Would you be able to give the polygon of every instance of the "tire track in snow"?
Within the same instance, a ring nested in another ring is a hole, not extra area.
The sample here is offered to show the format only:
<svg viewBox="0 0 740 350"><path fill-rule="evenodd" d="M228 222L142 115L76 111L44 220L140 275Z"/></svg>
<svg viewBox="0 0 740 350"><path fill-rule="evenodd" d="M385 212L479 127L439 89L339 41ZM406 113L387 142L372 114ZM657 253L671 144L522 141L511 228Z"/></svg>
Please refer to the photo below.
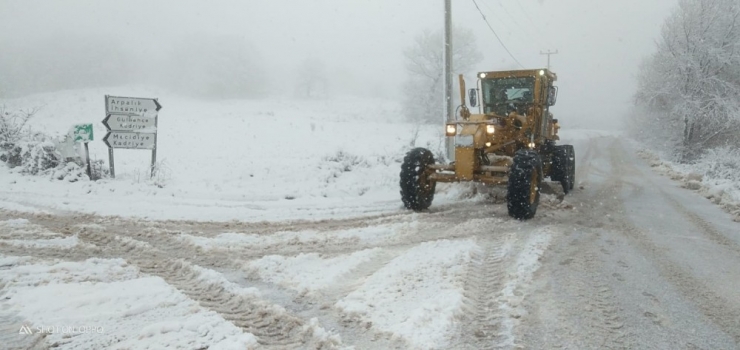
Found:
<svg viewBox="0 0 740 350"><path fill-rule="evenodd" d="M596 257L590 252L582 256L584 259L578 259L576 264L587 276L586 285L582 287L583 294L581 296L585 303L585 315L588 332L591 334L590 339L595 341L602 340L598 347L608 349L627 349L634 348L630 341L631 333L624 331L624 321L622 318L612 290L599 272L594 270L593 266L598 263Z"/></svg>
<svg viewBox="0 0 740 350"><path fill-rule="evenodd" d="M199 273L193 270L189 263L177 258L169 257L167 253L150 246L146 243L110 235L105 232L88 231L80 235L82 239L90 243L103 245L109 255L126 259L128 263L138 266L143 273L161 277L168 283L205 308L218 313L226 320L238 327L258 337L258 342L267 348L293 349L304 348L305 346L326 347L330 348L335 345L332 339L312 339L313 328L306 325L301 319L290 314L281 307L266 302L255 296L241 295L229 290L222 285L199 278Z"/></svg>
<svg viewBox="0 0 740 350"><path fill-rule="evenodd" d="M596 256L599 248L596 244L599 235L589 234L570 239L569 243L560 245L566 250L556 256L567 258L549 267L554 279L545 296L554 294L551 298L539 297L540 302L552 299L556 300L551 311L555 321L544 326L550 330L546 335L551 342L550 346L559 348L563 347L613 349L632 349L634 334L625 328L624 319L613 291L602 274L601 266L604 262ZM594 182L595 187L583 198L583 204L590 209L582 213L586 216L576 222L575 226L599 230L607 227L618 226L619 202L617 198L622 189L621 174L623 170L615 157L610 160L612 171L603 181ZM618 146L618 140L614 140L609 148L611 150ZM574 225L560 221L559 225ZM572 334L579 334L576 339Z"/></svg>
<svg viewBox="0 0 740 350"><path fill-rule="evenodd" d="M304 326L304 322L300 319L291 315L280 306L268 303L256 298L235 294L221 285L206 282L199 278L197 273L185 263L175 260L143 260L135 262L142 272L160 277L205 308L215 311L227 320L243 330L257 336L260 344L268 348L290 348L297 349L309 346L331 346L336 344L317 342L313 344L311 329Z"/></svg>
<svg viewBox="0 0 740 350"><path fill-rule="evenodd" d="M724 235L711 224L700 216L690 211L674 198L663 191L660 192L664 197L677 211L683 215L702 232L714 242L736 253L740 254L740 245Z"/></svg>
<svg viewBox="0 0 740 350"><path fill-rule="evenodd" d="M471 266L470 271L465 282L466 316L463 322L460 348L467 349L495 349L500 341L502 328L501 321L503 317L499 308L497 297L501 293L505 271L503 261L511 246L504 243L512 235L496 236L492 239L483 238L483 250L481 254Z"/></svg>
<svg viewBox="0 0 740 350"><path fill-rule="evenodd" d="M725 333L734 339L737 345L740 345L740 305L726 300L715 293L712 289L671 261L661 248L651 242L644 232L628 223L624 223L625 231L633 241L637 243L645 255L650 257L653 265L657 267L661 275L678 289L703 315Z"/></svg>
<svg viewBox="0 0 740 350"><path fill-rule="evenodd" d="M168 257L184 259L205 267L233 269L237 268L240 260L258 259L268 255L294 255L302 253L317 253L335 255L351 253L360 250L378 247L385 248L403 247L443 238L457 239L474 235L466 232L450 232L432 229L410 230L416 232L403 232L407 239L395 239L389 242L363 243L351 238L338 239L331 237L324 242L298 242L288 245L275 243L273 247L260 247L240 249L203 249L182 238L187 231L178 230L179 224L172 228L168 222L157 223L116 219L96 219L91 216L56 217L49 215L31 215L30 220L53 231L73 233L83 235L93 232L106 234L87 237L103 250L116 236L125 237L148 244L166 253ZM392 220L372 218L360 218L331 221L260 225L242 233L255 232L261 236L269 237L271 232L299 232L305 230L329 234L353 229L402 222L398 220L415 216L426 222L438 222L445 226L449 226L449 221L464 222L467 217L473 217L477 214L490 213L490 209L480 205L462 204L449 206L430 213L407 213L391 216ZM34 248L28 250L40 257L78 260L93 257L97 250L83 254L56 249L43 250ZM234 228L231 224L207 223L204 230L197 230L202 235L214 237L212 233L207 233L209 229ZM4 248L0 243L0 250L15 256L19 250L11 247ZM133 244L125 253L130 253L138 248ZM96 223L93 227L79 225L86 222ZM467 213L466 218L460 218L459 212Z"/></svg>
<svg viewBox="0 0 740 350"><path fill-rule="evenodd" d="M207 223L203 230L185 225L88 216L83 215L60 217L49 215L23 215L33 222L55 231L77 234L82 242L90 243L95 247L69 251L34 248L22 250L28 255L74 260L83 260L89 258L123 258L133 265L139 266L142 272L158 276L203 306L220 314L227 320L260 338L260 343L268 347L284 348L333 347L332 341L312 339L305 321L298 316L263 300L246 297L226 290L221 284L201 281L187 264L230 270L247 259L254 259L274 254L287 255L315 252L330 256L351 253L365 249L378 247L388 250L401 251L425 242L447 239L452 240L477 236L484 237L491 235L490 227L502 227L506 230L521 223L512 220L490 219L486 226L473 229L465 224L472 219L489 218L496 209L482 203L464 203L444 206L422 213L406 213L380 218L360 218L349 220L271 224L260 226ZM273 232L312 230L323 233L396 223L405 221L417 222L418 226L408 226L389 241L373 240L367 242L348 240L333 241L331 237L325 246L299 243L291 246L278 246L268 249L256 247L233 251L223 250L208 251L181 239L181 234L190 230L206 238L224 230L253 232L266 236ZM326 302L345 296L357 288L359 281L374 274L393 257L385 257L352 272L348 279L356 279L355 283L345 283L334 292L326 295ZM393 345L384 339L366 340L372 333L363 325L351 323L338 328L342 333L355 336L352 341L373 346ZM496 283L501 275L489 276L489 283ZM488 262L495 269L501 261ZM498 291L494 290L488 297L494 297Z"/></svg>

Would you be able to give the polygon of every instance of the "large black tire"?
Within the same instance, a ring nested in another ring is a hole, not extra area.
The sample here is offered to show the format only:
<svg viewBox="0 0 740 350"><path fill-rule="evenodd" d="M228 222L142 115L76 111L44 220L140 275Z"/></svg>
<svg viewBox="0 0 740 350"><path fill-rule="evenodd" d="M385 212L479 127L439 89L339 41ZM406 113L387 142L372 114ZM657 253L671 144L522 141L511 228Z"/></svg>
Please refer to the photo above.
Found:
<svg viewBox="0 0 740 350"><path fill-rule="evenodd" d="M427 167L435 163L434 156L429 150L422 148L415 148L407 153L402 164L400 176L401 197L406 208L416 211L426 210L430 206L433 200L437 182L428 180L428 176Z"/></svg>
<svg viewBox="0 0 740 350"><path fill-rule="evenodd" d="M570 145L566 145L562 146L566 149L566 151L569 163L569 190L573 190L575 186L575 182L576 158L575 153L574 146Z"/></svg>
<svg viewBox="0 0 740 350"><path fill-rule="evenodd" d="M542 162L540 157L535 151L529 150L520 150L515 155L509 176L507 200L508 213L512 217L519 220L524 220L531 219L536 213L540 197L540 190L543 177Z"/></svg>
<svg viewBox="0 0 740 350"><path fill-rule="evenodd" d="M550 177L552 181L560 182L564 192L567 195L572 188L570 177L571 177L570 173L571 163L568 156L567 146L555 146L552 155L552 168Z"/></svg>

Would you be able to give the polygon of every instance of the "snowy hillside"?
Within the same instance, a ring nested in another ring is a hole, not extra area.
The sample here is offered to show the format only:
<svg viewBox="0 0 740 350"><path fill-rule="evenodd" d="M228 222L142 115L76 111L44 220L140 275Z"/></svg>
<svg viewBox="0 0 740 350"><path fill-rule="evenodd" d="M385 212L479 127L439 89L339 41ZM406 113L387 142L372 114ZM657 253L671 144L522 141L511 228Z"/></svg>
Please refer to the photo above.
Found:
<svg viewBox="0 0 740 350"><path fill-rule="evenodd" d="M76 211L106 215L136 216L157 219L232 220L258 221L291 218L315 218L377 213L398 210L401 204L398 194L398 175L402 157L412 144L439 150L441 125L417 128L405 122L396 103L386 100L345 97L317 100L306 100L285 97L261 100L202 101L183 98L143 88L112 88L66 91L2 101L9 108L42 108L30 123L33 130L53 135L65 134L72 124L93 122L95 139L90 145L92 159L108 160L107 146L101 141L107 131L101 121L104 117L104 95L156 97L164 107L159 113L158 160L163 170L160 176L149 180L150 152L145 150L115 150L116 179L62 184L47 178L19 176L0 167L0 181L6 185L0 204L7 208L40 207L52 212Z"/></svg>

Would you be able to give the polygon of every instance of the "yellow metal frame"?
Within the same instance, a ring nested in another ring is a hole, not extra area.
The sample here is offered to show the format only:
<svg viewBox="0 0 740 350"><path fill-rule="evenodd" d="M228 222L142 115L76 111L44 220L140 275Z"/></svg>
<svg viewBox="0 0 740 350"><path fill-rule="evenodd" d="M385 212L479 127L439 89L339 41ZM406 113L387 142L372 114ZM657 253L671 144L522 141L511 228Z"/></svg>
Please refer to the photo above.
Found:
<svg viewBox="0 0 740 350"><path fill-rule="evenodd" d="M553 119L547 104L548 90L557 79L557 75L546 69L536 69L532 70L523 70L488 72L480 72L479 76L485 74L485 79L496 79L514 77L535 77L533 100L526 113L522 115L513 112L506 116L497 115L492 113L484 114L482 110L482 98L478 114L472 114L463 102L460 115L462 120L455 121L457 136L472 136L473 140L472 145L457 146L455 152L455 164L450 166L433 166L429 179L440 182L450 182L473 181L491 184L504 184L508 182L508 173L514 153L519 149L531 145L537 150L548 140L558 140L557 132L560 127ZM459 77L461 100L465 102L466 84L461 74ZM498 158L488 166L481 164L483 157L491 158L492 155ZM488 134L485 127L489 125L495 125L495 134ZM544 168L545 173L549 172L549 168ZM477 85L480 90L481 79Z"/></svg>

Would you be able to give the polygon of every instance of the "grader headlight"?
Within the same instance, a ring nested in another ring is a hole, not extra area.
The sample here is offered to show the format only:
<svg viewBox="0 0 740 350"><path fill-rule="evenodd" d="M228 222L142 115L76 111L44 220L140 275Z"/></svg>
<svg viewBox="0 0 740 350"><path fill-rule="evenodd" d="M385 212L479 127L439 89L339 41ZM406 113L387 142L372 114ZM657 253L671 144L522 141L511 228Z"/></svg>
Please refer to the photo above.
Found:
<svg viewBox="0 0 740 350"><path fill-rule="evenodd" d="M489 135L493 135L495 133L495 129L494 125L486 125L486 133Z"/></svg>
<svg viewBox="0 0 740 350"><path fill-rule="evenodd" d="M455 136L457 133L457 125L455 124L447 124L446 127L446 136Z"/></svg>

